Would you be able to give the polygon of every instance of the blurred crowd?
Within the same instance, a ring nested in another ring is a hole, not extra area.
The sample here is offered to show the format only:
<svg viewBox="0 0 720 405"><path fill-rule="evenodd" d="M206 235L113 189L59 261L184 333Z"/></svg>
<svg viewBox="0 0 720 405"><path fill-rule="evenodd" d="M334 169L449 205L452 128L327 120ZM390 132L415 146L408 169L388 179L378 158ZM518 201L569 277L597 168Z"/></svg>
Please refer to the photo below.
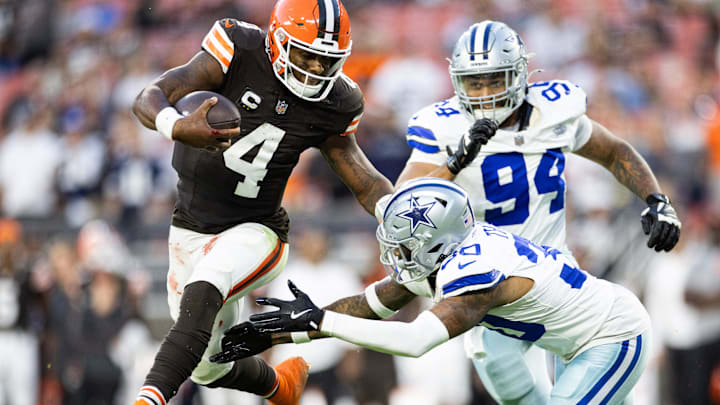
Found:
<svg viewBox="0 0 720 405"><path fill-rule="evenodd" d="M0 381L0 405L130 403L152 361L154 350L170 323L164 291L167 262L167 231L174 201L176 175L170 165L172 142L140 126L129 108L140 89L166 69L182 64L200 49L200 41L216 19L231 16L266 28L273 0L12 0L0 2ZM655 336L653 360L636 391L636 404L720 404L720 5L710 0L412 0L345 0L352 22L353 53L343 69L364 91L367 109L357 134L358 142L378 169L394 182L411 150L404 140L406 121L418 108L453 95L445 59L456 39L471 23L487 19L503 20L519 32L531 53L532 82L560 78L579 84L588 94L588 115L634 145L648 161L683 221L683 235L673 252L658 254L646 248L639 220L644 203L617 184L603 168L580 158L569 158L566 168L569 220L568 243L584 269L632 288L642 299L652 316ZM373 223L316 152L304 153L289 183L283 203L291 214L293 252L283 278L291 277L321 304L360 290L385 274L378 265ZM395 359L326 340L295 347L279 347L267 354L276 363L299 349L314 363L306 404L490 404L456 341L415 360ZM205 391L191 384L184 387L173 403L237 403L238 394ZM270 284L270 292L283 296L282 279Z"/></svg>

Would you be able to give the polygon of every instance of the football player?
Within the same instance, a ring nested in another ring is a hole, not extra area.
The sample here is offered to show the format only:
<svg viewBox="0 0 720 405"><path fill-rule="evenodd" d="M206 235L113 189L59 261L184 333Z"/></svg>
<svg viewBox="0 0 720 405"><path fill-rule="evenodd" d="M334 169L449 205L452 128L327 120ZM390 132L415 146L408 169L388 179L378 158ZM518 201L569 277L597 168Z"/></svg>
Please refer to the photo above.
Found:
<svg viewBox="0 0 720 405"><path fill-rule="evenodd" d="M518 34L502 22L484 21L473 25L461 35L454 48L449 68L456 95L450 99L427 106L410 118L406 138L413 151L398 181L398 186L415 177L430 176L451 180L467 189L473 208L479 219L544 245L556 247L570 260L574 260L565 242L565 155L572 152L601 164L615 176L619 182L648 203L641 215L641 224L644 232L649 235L648 246L658 251L672 249L679 238L681 224L668 198L663 194L650 168L634 148L586 115L586 95L579 86L560 80L528 84L528 55ZM526 340L512 339L499 332L477 327L465 336L466 349L485 387L495 400L504 404L539 404L546 400L551 388L544 352ZM369 287L364 298L354 302L344 301L327 306L328 310L369 318L390 316L395 312L386 308L398 308L398 302L378 301L377 296L387 288L384 283ZM253 329L244 324L228 336L228 347L241 336L254 341ZM426 296L430 288L427 280L405 284L409 290ZM261 350L270 338L257 337L257 350ZM273 335L272 343L285 343L290 338ZM383 198L376 211L379 221L387 198ZM295 334L294 341L301 342L306 338Z"/></svg>
<svg viewBox="0 0 720 405"><path fill-rule="evenodd" d="M392 195L376 232L381 248L381 259L390 276L378 290L374 300L366 301L379 312L386 311L379 302L407 303L412 296L406 287L415 282L427 281L435 305L408 323L368 320L317 308L303 291L288 282L296 300L286 301L270 298L258 298L258 304L279 307L274 311L251 315L251 323L259 333L310 331L339 338L374 350L401 356L418 357L435 347L481 324L519 341L535 344L555 354L555 384L549 395L535 404L629 404L632 389L647 365L650 334L650 319L642 304L630 291L619 285L597 278L578 268L573 259L556 249L539 245L486 222L475 222L471 201L463 189L448 180L429 178L407 182ZM516 373L512 364L494 365L505 373ZM347 303L367 299L367 294L341 300ZM494 351L495 346L487 346L487 353Z"/></svg>
<svg viewBox="0 0 720 405"><path fill-rule="evenodd" d="M564 171L566 155L571 152L596 162L612 173L619 182L648 204L641 216L642 230L649 235L647 246L658 251L670 251L678 241L681 225L668 197L663 194L649 166L630 144L616 136L586 115L587 96L579 86L563 80L528 83L528 56L523 42L517 33L502 22L484 21L473 25L461 35L453 50L449 70L455 92L455 97L425 107L409 119L406 138L413 151L396 184L421 176L431 176L452 180L468 191L473 208L479 219L544 245L554 246L572 258L566 243L565 187ZM508 338L502 334L479 327L466 335L466 348L486 388L499 403L518 404L537 404L550 388L543 353L526 342ZM485 351L483 347L494 347L492 351Z"/></svg>
<svg viewBox="0 0 720 405"><path fill-rule="evenodd" d="M141 91L132 109L142 123L174 141L173 166L179 175L178 195L169 236L168 302L174 325L164 339L150 371L138 395L136 404L165 405L187 377L204 386L233 388L260 395L274 404L297 404L307 376L307 366L301 358L290 359L273 368L257 357L230 363L209 363L209 356L219 352L223 332L237 323L244 296L275 278L284 267L288 254L288 215L281 205L285 185L302 151L317 147L340 178L344 181L367 211L372 213L380 196L392 192L392 184L374 168L357 144L354 135L363 112L363 96L357 85L342 73L342 67L351 50L350 18L339 0L281 0L275 5L267 33L254 25L228 17L215 22L202 41L200 51L185 64L169 70ZM209 127L205 114L218 100L211 98L185 117L172 106L178 99L195 90L212 90L234 101L242 113L240 128L219 130Z"/></svg>

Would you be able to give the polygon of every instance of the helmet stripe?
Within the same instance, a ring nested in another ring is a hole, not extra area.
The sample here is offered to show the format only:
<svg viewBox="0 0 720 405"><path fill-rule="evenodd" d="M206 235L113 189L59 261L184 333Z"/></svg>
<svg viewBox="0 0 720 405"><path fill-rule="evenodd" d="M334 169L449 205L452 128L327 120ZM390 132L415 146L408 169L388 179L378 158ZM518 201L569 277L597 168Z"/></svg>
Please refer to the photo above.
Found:
<svg viewBox="0 0 720 405"><path fill-rule="evenodd" d="M479 24L475 24L470 35L470 60L475 60L475 39L477 31L479 27Z"/></svg>
<svg viewBox="0 0 720 405"><path fill-rule="evenodd" d="M318 0L319 17L318 26L318 38L322 38L326 40L333 40L337 41L339 37L340 23L340 14L338 0Z"/></svg>
<svg viewBox="0 0 720 405"><path fill-rule="evenodd" d="M331 30L333 33L333 40L336 41L339 39L340 27L340 15L339 4L337 0L331 0L333 11L334 18L333 19L333 29Z"/></svg>
<svg viewBox="0 0 720 405"><path fill-rule="evenodd" d="M484 55L482 59L487 60L490 49L488 49L488 45L490 33L493 24L494 23L490 22L485 27L483 43L483 49Z"/></svg>
<svg viewBox="0 0 720 405"><path fill-rule="evenodd" d="M318 33L317 37L320 38L325 34L327 22L325 0L318 0L319 20L317 24L318 28Z"/></svg>

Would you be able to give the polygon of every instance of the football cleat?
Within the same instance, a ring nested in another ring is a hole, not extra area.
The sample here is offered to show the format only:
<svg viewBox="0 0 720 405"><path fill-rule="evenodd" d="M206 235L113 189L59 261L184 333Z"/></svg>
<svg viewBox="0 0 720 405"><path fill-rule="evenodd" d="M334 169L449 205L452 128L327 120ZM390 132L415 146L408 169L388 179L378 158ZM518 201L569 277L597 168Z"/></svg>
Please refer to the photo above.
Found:
<svg viewBox="0 0 720 405"><path fill-rule="evenodd" d="M300 399L304 389L308 376L309 366L302 357L293 357L286 360L274 367L278 381L278 387L275 393L268 399L271 405L299 405Z"/></svg>

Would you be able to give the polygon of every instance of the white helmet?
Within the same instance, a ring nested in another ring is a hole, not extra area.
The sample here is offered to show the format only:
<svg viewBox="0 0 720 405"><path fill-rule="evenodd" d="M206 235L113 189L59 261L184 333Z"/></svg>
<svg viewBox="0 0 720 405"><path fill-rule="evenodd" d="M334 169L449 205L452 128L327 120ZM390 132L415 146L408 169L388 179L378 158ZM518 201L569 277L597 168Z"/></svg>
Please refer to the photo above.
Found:
<svg viewBox="0 0 720 405"><path fill-rule="evenodd" d="M466 192L456 184L446 180L435 178L423 178L407 182L391 196L382 216L382 221L378 227L376 234L381 250L380 260L384 264L389 275L400 284L421 280L433 273L440 265L469 234L474 226L475 218Z"/></svg>
<svg viewBox="0 0 720 405"><path fill-rule="evenodd" d="M502 22L487 20L473 25L461 35L454 48L450 62L449 70L455 91L464 109L473 119L490 118L500 124L519 108L526 95L528 76L528 57L524 44L517 33ZM466 91L465 82L466 77L477 75L488 78L504 78L505 84L504 91L485 97L470 97Z"/></svg>

